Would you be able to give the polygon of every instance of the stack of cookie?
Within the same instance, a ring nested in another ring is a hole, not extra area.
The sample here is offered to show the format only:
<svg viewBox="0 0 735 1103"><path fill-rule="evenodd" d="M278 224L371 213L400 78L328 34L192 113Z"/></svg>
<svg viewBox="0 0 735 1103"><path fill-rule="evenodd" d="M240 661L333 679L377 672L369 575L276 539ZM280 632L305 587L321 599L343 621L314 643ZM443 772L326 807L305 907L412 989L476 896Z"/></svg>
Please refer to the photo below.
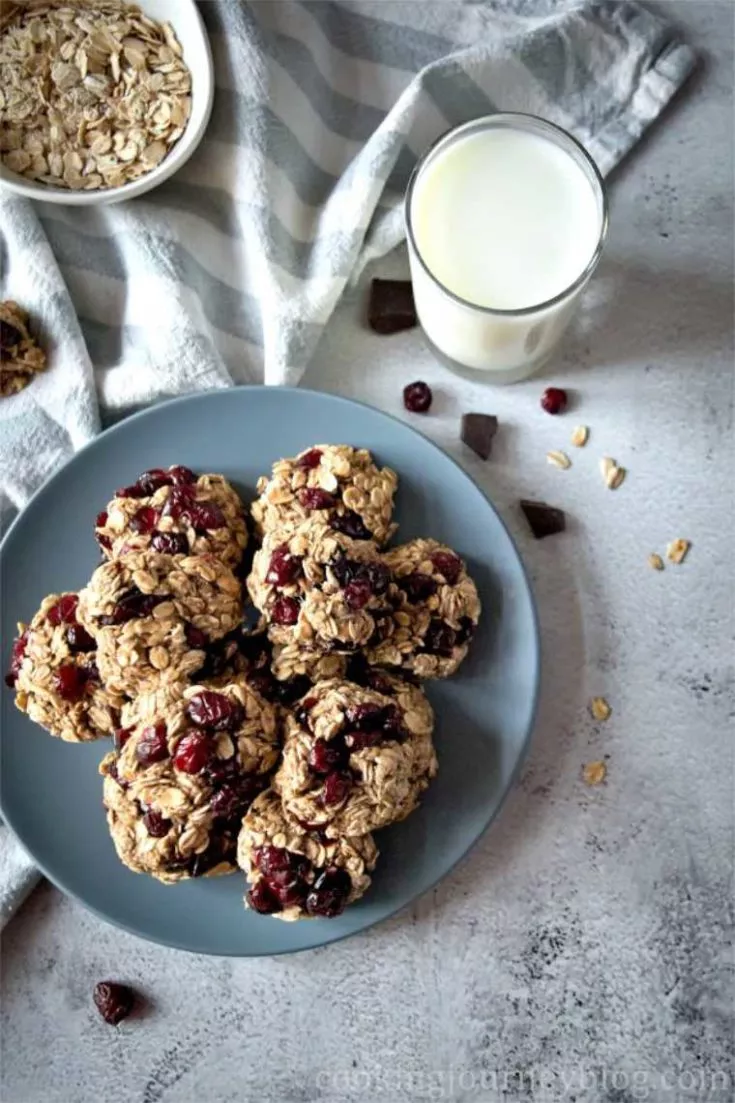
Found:
<svg viewBox="0 0 735 1103"><path fill-rule="evenodd" d="M419 540L386 552L382 548L397 528L392 519L397 477L390 469L379 469L365 449L323 444L276 464L270 478L261 478L252 512L260 542L248 580L249 595L261 614L272 649L271 672L280 684L307 677L313 685L284 716L284 748L271 789L257 798L243 821L238 860L253 885L246 900L256 910L290 920L310 915L334 916L365 891L378 853L371 833L411 814L438 767L432 741L433 711L415 679L448 676L464 658L481 611L477 592L458 555L433 540Z"/></svg>
<svg viewBox="0 0 735 1103"><path fill-rule="evenodd" d="M430 538L385 550L396 528L392 518L397 475L377 467L365 449L324 444L280 462L258 484L252 515L257 542L246 588L261 618L253 632L243 622L243 565L248 539L244 508L234 488L220 475L196 475L182 465L149 471L118 491L96 520L96 537L105 559L82 591L47 597L29 625L20 625L9 674L18 707L53 734L74 743L112 736L114 746L101 763L108 822L118 856L131 869L170 882L243 870L252 884L245 900L254 910L286 919L337 915L368 888L378 853L371 833L412 813L436 771L432 709L417 681L453 674L466 653L480 614L480 599L460 557Z"/></svg>
<svg viewBox="0 0 735 1103"><path fill-rule="evenodd" d="M134 484L121 488L97 518L96 534L104 559L82 592L49 596L15 642L9 679L16 689L16 705L53 734L73 743L112 735L115 748L103 761L104 797L113 842L122 861L136 872L147 872L165 881L234 870L237 836L242 816L279 758L279 725L273 706L249 687L236 662L223 675L208 676L214 660L231 654L242 623L242 585L232 568L239 568L247 542L245 511L237 493L221 475L197 476L186 467L146 471Z"/></svg>

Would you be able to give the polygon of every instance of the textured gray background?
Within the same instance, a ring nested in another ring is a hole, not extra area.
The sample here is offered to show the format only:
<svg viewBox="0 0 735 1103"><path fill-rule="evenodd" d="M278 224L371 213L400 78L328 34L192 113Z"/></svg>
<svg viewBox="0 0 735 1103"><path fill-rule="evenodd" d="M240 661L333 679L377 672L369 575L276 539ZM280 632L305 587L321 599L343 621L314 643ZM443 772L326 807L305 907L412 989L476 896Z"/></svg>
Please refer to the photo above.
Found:
<svg viewBox="0 0 735 1103"><path fill-rule="evenodd" d="M705 64L681 98L612 181L612 230L605 262L589 293L584 317L547 376L573 390L578 408L563 419L549 419L537 409L542 379L501 390L462 380L434 364L416 333L382 340L361 327L362 292L347 296L304 383L366 400L400 415L400 387L419 376L435 385L436 407L420 426L485 485L522 546L540 603L545 656L544 697L530 760L500 819L467 860L434 892L382 927L337 946L288 958L247 962L197 958L150 946L107 926L45 884L6 928L2 960L2 1102L216 1103L430 1099L576 1101L594 1103L734 1099L731 912L733 821L733 474L733 6L698 2L660 4L705 55ZM92 985L106 975L131 981L151 999L149 1013L114 1030L101 1022L89 1002ZM485 466L457 445L457 418L466 408L496 412L504 425L494 459ZM518 497L539 496L565 507L574 519L567 536L535 544L516 514ZM575 422L591 426L591 441L567 473L545 465L546 450L565 446ZM678 535L694 542L687 564L656 574L645 557ZM596 459L610 453L630 470L626 484L614 495L602 489ZM583 762L609 755L607 785L590 791L579 780ZM596 693L607 696L615 712L606 726L592 723L585 704ZM381 265L381 275L406 271L403 256Z"/></svg>

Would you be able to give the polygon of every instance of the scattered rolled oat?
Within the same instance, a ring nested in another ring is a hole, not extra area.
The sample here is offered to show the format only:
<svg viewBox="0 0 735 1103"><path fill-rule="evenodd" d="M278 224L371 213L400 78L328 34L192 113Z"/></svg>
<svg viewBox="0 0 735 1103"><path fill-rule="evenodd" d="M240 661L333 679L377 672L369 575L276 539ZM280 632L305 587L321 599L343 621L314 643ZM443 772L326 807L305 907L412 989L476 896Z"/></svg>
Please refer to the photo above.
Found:
<svg viewBox="0 0 735 1103"><path fill-rule="evenodd" d="M664 562L660 555L653 553L648 556L648 563L651 568L658 571L664 571Z"/></svg>
<svg viewBox="0 0 735 1103"><path fill-rule="evenodd" d="M590 703L590 710L594 718L599 721L604 722L610 717L612 710L605 698L601 697L593 697Z"/></svg>
<svg viewBox="0 0 735 1103"><path fill-rule="evenodd" d="M621 485L625 478L627 472L624 468L618 466L615 460L609 457L603 457L600 462L600 469L608 489L615 490Z"/></svg>
<svg viewBox="0 0 735 1103"><path fill-rule="evenodd" d="M119 186L143 176L160 163L183 134L191 111L191 73L182 59L182 49L170 24L152 21L138 7L115 0L64 0L64 4L36 2L29 6L12 2L3 6L0 30L0 157L8 169L34 181L72 190L95 190Z"/></svg>
<svg viewBox="0 0 735 1103"><path fill-rule="evenodd" d="M576 447L584 447L587 442L589 435L589 429L585 426L582 425L575 427L571 437L571 443Z"/></svg>
<svg viewBox="0 0 735 1103"><path fill-rule="evenodd" d="M607 768L604 762L600 761L596 761L585 764L583 768L583 779L586 784L590 786L596 786L600 784L605 780L607 772Z"/></svg>
<svg viewBox="0 0 735 1103"><path fill-rule="evenodd" d="M672 562L676 564L681 564L688 553L691 546L690 542L682 538L678 538L667 545L667 558Z"/></svg>
<svg viewBox="0 0 735 1103"><path fill-rule="evenodd" d="M44 370L46 366L46 354L38 345L28 329L29 315L16 303L9 300L0 303L0 396L7 397L21 390L31 382L35 374Z"/></svg>
<svg viewBox="0 0 735 1103"><path fill-rule="evenodd" d="M547 462L561 469L567 469L571 466L571 462L568 456L564 452L558 451L552 451L547 453Z"/></svg>

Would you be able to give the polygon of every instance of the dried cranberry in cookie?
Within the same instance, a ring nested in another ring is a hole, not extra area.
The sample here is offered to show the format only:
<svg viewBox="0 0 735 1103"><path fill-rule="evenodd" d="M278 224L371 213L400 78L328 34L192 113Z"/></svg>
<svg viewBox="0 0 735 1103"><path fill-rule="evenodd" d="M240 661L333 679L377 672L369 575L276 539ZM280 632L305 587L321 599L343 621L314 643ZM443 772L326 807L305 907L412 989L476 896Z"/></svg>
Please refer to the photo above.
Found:
<svg viewBox="0 0 735 1103"><path fill-rule="evenodd" d="M123 742L103 761L104 797L110 831L120 860L134 872L144 872L166 882L230 872L234 869L237 837L243 817L254 798L264 789L280 752L279 725L274 708L257 692L245 674L228 681L187 686L180 683L138 698L125 714L136 721Z"/></svg>
<svg viewBox="0 0 735 1103"><path fill-rule="evenodd" d="M361 835L402 819L414 810L438 767L432 743L433 713L429 702L418 687L386 676L391 685L391 696L338 679L318 683L309 690L308 697L287 717L282 763L272 782L289 817L322 828L330 839L344 834Z"/></svg>
<svg viewBox="0 0 735 1103"><path fill-rule="evenodd" d="M73 592L46 597L28 627L20 625L20 635L13 645L8 682L16 691L16 706L52 734L70 742L87 742L111 735L117 726L123 698L93 676L90 653L96 648L95 642L77 621L78 595Z"/></svg>
<svg viewBox="0 0 735 1103"><path fill-rule="evenodd" d="M81 624L97 643L97 661L101 678L107 687L131 697L147 692L162 684L171 684L191 676L206 663L208 647L237 628L241 620L241 585L229 568L216 557L209 555L173 557L147 551L105 561L94 573L88 585L80 594L77 616Z"/></svg>
<svg viewBox="0 0 735 1103"><path fill-rule="evenodd" d="M238 843L238 863L252 885L244 899L251 910L285 920L312 918L334 918L365 893L370 884L370 874L375 867L378 851L370 834L327 839L319 829L294 822L285 816L278 794L268 789L252 803L243 821Z"/></svg>
<svg viewBox="0 0 735 1103"><path fill-rule="evenodd" d="M422 678L447 677L455 672L465 657L480 617L481 605L475 584L467 573L464 562L453 550L431 539L418 539L387 551L383 560L391 573L390 600L394 613L383 620L366 650L366 658L370 664L398 668Z"/></svg>
<svg viewBox="0 0 735 1103"><path fill-rule="evenodd" d="M214 474L197 475L179 464L166 469L154 469L144 472L135 483L120 489L97 518L95 533L104 554L112 558L132 552L148 549L170 555L214 554L230 567L238 566L247 543L247 532L244 507L236 491L223 476Z"/></svg>
<svg viewBox="0 0 735 1103"><path fill-rule="evenodd" d="M373 541L353 540L337 532L318 514L291 532L266 533L261 549L255 554L247 584L252 601L268 623L268 634L273 644L286 647L294 645L305 650L349 653L367 644L374 635L378 619L390 612L387 599L391 578Z"/></svg>
<svg viewBox="0 0 735 1103"><path fill-rule="evenodd" d="M258 483L258 497L251 508L258 535L278 530L286 533L315 516L344 535L356 540L373 540L383 545L397 528L392 522L393 502L398 479L391 469L377 467L369 451L344 445L316 445L293 458L280 460L273 465L271 477L263 476Z"/></svg>

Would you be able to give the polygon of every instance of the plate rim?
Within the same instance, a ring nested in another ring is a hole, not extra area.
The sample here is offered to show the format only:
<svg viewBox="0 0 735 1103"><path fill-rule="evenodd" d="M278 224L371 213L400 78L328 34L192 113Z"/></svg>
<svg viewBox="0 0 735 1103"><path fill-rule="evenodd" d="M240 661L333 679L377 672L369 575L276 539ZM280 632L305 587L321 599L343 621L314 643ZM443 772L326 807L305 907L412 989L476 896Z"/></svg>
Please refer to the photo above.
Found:
<svg viewBox="0 0 735 1103"><path fill-rule="evenodd" d="M538 715L542 672L542 649L538 607L530 576L517 544L503 518L485 491L456 459L422 431L397 416L363 401L325 391L295 386L276 386L264 384L235 384L234 387L219 387L178 396L143 407L104 429L47 476L12 521L0 540L0 578L3 574L7 544L28 510L69 466L82 462L82 457L100 447L103 440L125 429L131 423L148 417L161 409L195 403L206 397L235 390L304 394L350 407L357 406L390 421L420 438L469 481L485 501L504 531L520 568L529 602L533 632L533 688L529 717L520 752L501 797L478 833L447 868L419 893L357 929L338 934L326 940L317 939L305 946L282 948L265 953L248 951L226 952L209 949L195 949L173 937L166 939L141 931L101 910L64 885L28 848L8 817L3 800L3 789L0 785L0 816L16 840L43 876L60 891L103 921L144 941L194 955L229 958L267 958L308 952L333 945L366 932L392 918L430 893L464 861L489 830L516 785L522 768L527 758Z"/></svg>

